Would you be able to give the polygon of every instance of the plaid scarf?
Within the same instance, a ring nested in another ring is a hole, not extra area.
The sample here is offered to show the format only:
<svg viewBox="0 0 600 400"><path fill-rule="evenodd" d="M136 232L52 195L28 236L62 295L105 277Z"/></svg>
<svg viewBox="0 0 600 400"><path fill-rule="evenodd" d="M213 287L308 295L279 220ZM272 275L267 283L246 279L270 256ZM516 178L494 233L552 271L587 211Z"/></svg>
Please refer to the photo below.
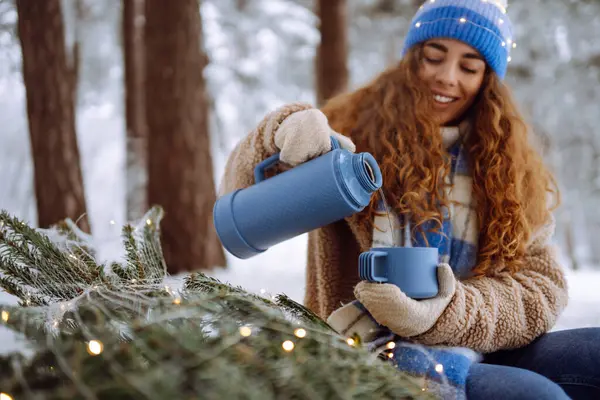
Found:
<svg viewBox="0 0 600 400"><path fill-rule="evenodd" d="M452 144L446 147L451 158L451 170L448 179L449 186L447 195L450 202L450 209L442 211L444 218L441 229L433 230L436 225L434 221L423 223L421 233L412 235L408 219L404 219L404 229L401 229L400 218L391 209L387 215L382 201L379 206L380 213L375 218L375 226L373 234L372 248L405 246L422 247L435 247L439 249L440 261L450 265L458 279L463 279L469 276L476 262L478 233L479 227L472 199L472 177L463 144L467 131L464 125L460 128L445 128L442 132L445 139L458 137L457 141L451 140ZM416 377L423 378L423 389L444 399L461 399L466 398L465 388L467 375L471 364L479 359L479 355L469 349L459 348L431 347L415 345L396 335L385 327L378 324L361 303L356 300L335 311L328 319L341 334L350 334L356 332L371 351L393 353L390 359L398 369Z"/></svg>
<svg viewBox="0 0 600 400"><path fill-rule="evenodd" d="M457 277L462 278L468 277L476 262L478 233L479 229L474 204L472 204L472 178L467 157L464 151L464 144L465 132L460 139L448 147L448 155L451 159L451 169L446 182L450 184L447 194L450 204L450 210L446 209L442 211L444 218L441 228L435 231L436 221L428 221L422 224L422 233L410 234L410 221L404 218L405 228L401 229L400 219L393 211L389 209L389 218L382 203L379 204L379 215L375 216L372 247L437 247L440 255L440 261L451 265ZM459 128L444 128L444 135L452 135L451 131ZM393 227L390 231L390 222Z"/></svg>

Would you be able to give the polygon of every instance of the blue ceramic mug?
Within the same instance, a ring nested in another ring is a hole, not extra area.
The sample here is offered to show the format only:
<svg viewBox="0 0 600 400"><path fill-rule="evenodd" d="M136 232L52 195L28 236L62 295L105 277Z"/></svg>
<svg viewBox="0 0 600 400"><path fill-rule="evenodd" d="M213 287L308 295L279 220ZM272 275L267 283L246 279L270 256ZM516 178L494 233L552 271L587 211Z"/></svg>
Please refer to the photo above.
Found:
<svg viewBox="0 0 600 400"><path fill-rule="evenodd" d="M362 280L373 282L395 284L409 297L416 299L423 299L435 297L438 293L437 269L439 253L436 247L382 247L363 252L359 257L359 275Z"/></svg>

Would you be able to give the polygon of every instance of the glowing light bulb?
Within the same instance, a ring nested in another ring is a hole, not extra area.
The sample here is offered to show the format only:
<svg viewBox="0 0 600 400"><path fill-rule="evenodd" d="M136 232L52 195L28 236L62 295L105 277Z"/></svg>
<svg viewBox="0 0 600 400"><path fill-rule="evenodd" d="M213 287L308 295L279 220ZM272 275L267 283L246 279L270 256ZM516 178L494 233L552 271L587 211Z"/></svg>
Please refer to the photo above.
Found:
<svg viewBox="0 0 600 400"><path fill-rule="evenodd" d="M244 337L249 337L252 333L252 331L250 327L247 326L243 326L239 328L240 334Z"/></svg>
<svg viewBox="0 0 600 400"><path fill-rule="evenodd" d="M97 340L91 340L88 344L87 348L89 353L92 355L97 355L101 354L103 350L103 343Z"/></svg>
<svg viewBox="0 0 600 400"><path fill-rule="evenodd" d="M289 352L293 350L295 346L293 342L289 340L287 340L282 343L282 347L285 351Z"/></svg>
<svg viewBox="0 0 600 400"><path fill-rule="evenodd" d="M152 225L152 223L151 219L147 219L146 222L146 223L148 226Z"/></svg>
<svg viewBox="0 0 600 400"><path fill-rule="evenodd" d="M300 338L304 338L306 335L306 330L301 328L297 328L294 332L295 335Z"/></svg>
<svg viewBox="0 0 600 400"><path fill-rule="evenodd" d="M348 338L346 341L348 345L353 346L355 345L355 340L352 338Z"/></svg>
<svg viewBox="0 0 600 400"><path fill-rule="evenodd" d="M459 19L460 23L466 23L467 19L466 21L466 18L463 17Z"/></svg>
<svg viewBox="0 0 600 400"><path fill-rule="evenodd" d="M440 373L441 374L444 370L444 368L442 364L437 364L435 367L436 372Z"/></svg>
<svg viewBox="0 0 600 400"><path fill-rule="evenodd" d="M387 343L386 347L389 349L394 349L396 345L395 342L394 342L391 341Z"/></svg>
<svg viewBox="0 0 600 400"><path fill-rule="evenodd" d="M415 25L416 28L419 28L421 26L421 22L417 22Z"/></svg>
<svg viewBox="0 0 600 400"><path fill-rule="evenodd" d="M4 310L1 313L1 317L4 322L7 322L9 318L9 312Z"/></svg>
<svg viewBox="0 0 600 400"><path fill-rule="evenodd" d="M0 393L0 400L13 400L13 398L9 395L5 393L1 392L3 393Z"/></svg>

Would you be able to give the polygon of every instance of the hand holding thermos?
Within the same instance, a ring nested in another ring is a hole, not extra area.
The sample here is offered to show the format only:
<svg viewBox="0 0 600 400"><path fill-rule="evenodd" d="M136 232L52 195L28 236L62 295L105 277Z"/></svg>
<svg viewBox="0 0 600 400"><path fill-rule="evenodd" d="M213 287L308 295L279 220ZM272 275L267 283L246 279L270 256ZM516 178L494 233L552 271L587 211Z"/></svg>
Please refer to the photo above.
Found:
<svg viewBox="0 0 600 400"><path fill-rule="evenodd" d="M352 152L356 151L354 143L347 137L332 130L328 123L327 117L318 109L309 109L294 113L285 119L275 133L274 140L275 144L280 151L280 161L281 161L291 166L295 166L324 154L331 150L331 137L336 138L341 147Z"/></svg>

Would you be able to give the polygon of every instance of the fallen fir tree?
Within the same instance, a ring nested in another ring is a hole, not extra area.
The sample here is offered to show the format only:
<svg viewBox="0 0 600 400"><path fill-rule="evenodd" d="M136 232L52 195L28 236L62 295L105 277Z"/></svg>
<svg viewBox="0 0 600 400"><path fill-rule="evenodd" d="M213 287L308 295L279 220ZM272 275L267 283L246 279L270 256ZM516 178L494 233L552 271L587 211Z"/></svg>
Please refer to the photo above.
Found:
<svg viewBox="0 0 600 400"><path fill-rule="evenodd" d="M0 357L0 389L5 399L262 399L424 398L423 382L399 372L387 359L385 348L374 352L362 347L359 338L342 338L317 316L285 295L268 298L250 293L199 273L193 273L186 277L181 288L175 289L165 285L166 269L160 246L159 227L163 210L153 207L138 225L123 227L123 241L126 257L123 263L97 264L90 240L69 220L50 230L35 230L5 212L0 215L0 287L19 298L18 306L1 306L1 323L22 338L22 346Z"/></svg>

